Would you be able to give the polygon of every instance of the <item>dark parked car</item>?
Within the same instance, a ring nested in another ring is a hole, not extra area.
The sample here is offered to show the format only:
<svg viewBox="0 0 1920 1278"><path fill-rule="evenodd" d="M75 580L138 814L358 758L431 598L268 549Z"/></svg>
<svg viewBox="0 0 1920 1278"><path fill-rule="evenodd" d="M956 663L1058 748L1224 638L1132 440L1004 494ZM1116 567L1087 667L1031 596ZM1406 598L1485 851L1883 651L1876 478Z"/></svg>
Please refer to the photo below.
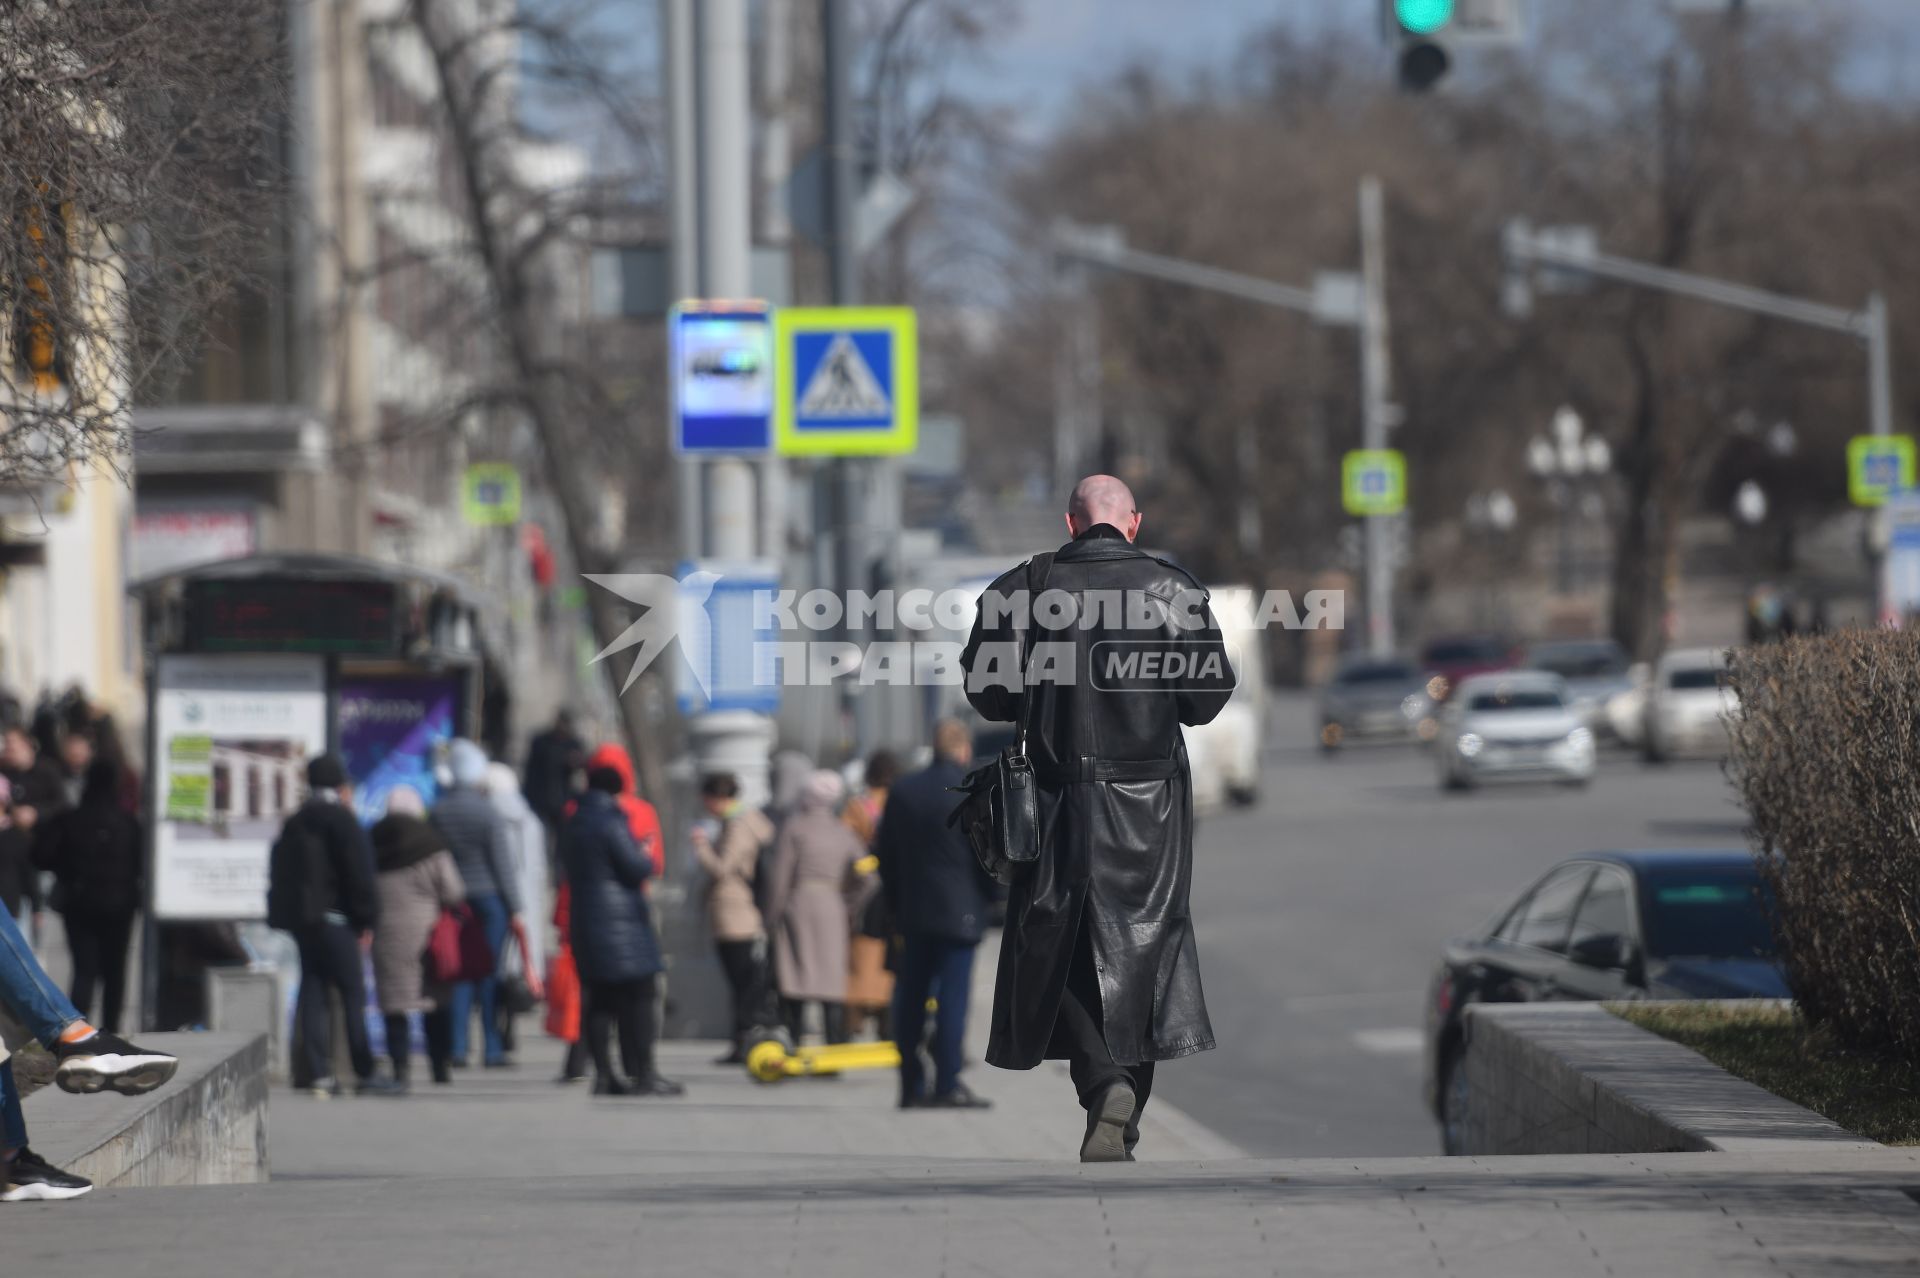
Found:
<svg viewBox="0 0 1920 1278"><path fill-rule="evenodd" d="M1509 640L1496 634L1470 634L1433 638L1422 649L1422 667L1427 677L1427 692L1435 703L1444 703L1461 680L1473 675L1510 669L1517 665L1521 651Z"/></svg>
<svg viewBox="0 0 1920 1278"><path fill-rule="evenodd" d="M1775 951L1759 876L1750 852L1736 851L1603 851L1557 865L1525 892L1485 932L1450 942L1429 990L1426 1011L1426 1087L1428 1104L1441 1123L1446 1153L1460 1152L1460 1122L1470 1101L1459 1065L1465 1009L1475 1002L1585 1001L1648 998L1789 998L1789 991Z"/></svg>
<svg viewBox="0 0 1920 1278"><path fill-rule="evenodd" d="M1322 689L1320 712L1320 745L1331 752L1346 742L1369 737L1408 740L1429 709L1424 692L1425 679L1412 663L1398 658L1355 656L1344 659L1329 683Z"/></svg>

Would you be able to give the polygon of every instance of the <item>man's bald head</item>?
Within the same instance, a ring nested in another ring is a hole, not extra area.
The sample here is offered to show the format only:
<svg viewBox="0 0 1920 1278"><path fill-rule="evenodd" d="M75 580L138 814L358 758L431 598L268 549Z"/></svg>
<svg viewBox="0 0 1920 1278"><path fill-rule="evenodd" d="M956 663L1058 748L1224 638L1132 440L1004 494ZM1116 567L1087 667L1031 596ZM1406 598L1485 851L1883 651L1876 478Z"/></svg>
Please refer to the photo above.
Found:
<svg viewBox="0 0 1920 1278"><path fill-rule="evenodd" d="M1083 479L1074 487L1065 516L1071 536L1078 537L1097 524L1108 524L1122 532L1131 542L1137 534L1141 519L1132 492L1122 480L1110 475L1096 474Z"/></svg>

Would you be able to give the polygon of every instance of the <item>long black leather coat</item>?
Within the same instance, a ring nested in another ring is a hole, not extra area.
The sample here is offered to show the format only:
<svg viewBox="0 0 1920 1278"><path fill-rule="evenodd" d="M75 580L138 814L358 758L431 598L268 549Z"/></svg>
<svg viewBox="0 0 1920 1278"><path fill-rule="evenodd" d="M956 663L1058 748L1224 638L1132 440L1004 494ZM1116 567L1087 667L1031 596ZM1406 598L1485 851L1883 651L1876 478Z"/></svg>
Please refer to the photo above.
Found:
<svg viewBox="0 0 1920 1278"><path fill-rule="evenodd" d="M1084 928L1098 977L1106 1042L1116 1061L1127 1064L1180 1057L1213 1047L1189 916L1192 845L1191 784L1180 726L1209 723L1231 695L1232 675L1221 635L1199 585L1184 571L1135 549L1116 529L1100 524L1057 552L1045 588L1072 596L1077 620L1071 629L1033 631L1048 648L1056 676L1033 684L1029 752L1040 781L1041 855L1011 884L987 1060L1000 1068L1026 1069L1067 1053L1053 1032L1077 938ZM1012 621L991 617L984 606L962 658L971 704L990 721L1017 722L1022 695L1007 686L1007 656L1017 661L1022 634ZM1205 676L1115 682L1107 665L1116 647L1180 648L1191 658L1214 655ZM1004 596L1027 588L1027 565L1020 565L988 588ZM1057 674L1069 658L1073 666L1070 684Z"/></svg>
<svg viewBox="0 0 1920 1278"><path fill-rule="evenodd" d="M589 982L628 982L657 974L663 967L642 885L652 872L651 860L635 845L624 814L611 796L594 789L580 795L574 813L561 828L559 852L570 889L570 939L580 977Z"/></svg>

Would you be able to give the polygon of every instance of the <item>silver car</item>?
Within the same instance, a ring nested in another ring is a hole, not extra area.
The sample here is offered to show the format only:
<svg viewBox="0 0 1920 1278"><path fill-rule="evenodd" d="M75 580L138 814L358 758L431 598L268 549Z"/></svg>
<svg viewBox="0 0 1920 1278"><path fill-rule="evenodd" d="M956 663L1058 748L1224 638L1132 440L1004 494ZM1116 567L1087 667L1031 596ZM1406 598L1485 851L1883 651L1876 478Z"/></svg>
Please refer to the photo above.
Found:
<svg viewBox="0 0 1920 1278"><path fill-rule="evenodd" d="M1596 767L1594 734L1571 704L1564 680L1555 674L1533 671L1511 671L1471 677L1461 684L1441 715L1436 745L1439 780L1444 789L1467 789L1483 781L1498 779L1540 779L1581 787L1591 781Z"/></svg>
<svg viewBox="0 0 1920 1278"><path fill-rule="evenodd" d="M1727 683L1725 650L1704 648L1673 651L1663 655L1654 668L1644 706L1643 753L1647 762L1663 762L1679 754L1723 758L1728 748L1727 718L1738 709L1738 697Z"/></svg>
<svg viewBox="0 0 1920 1278"><path fill-rule="evenodd" d="M1571 705L1597 737L1605 739L1615 734L1606 710L1613 698L1634 689L1631 658L1620 644L1613 639L1552 640L1528 646L1524 667L1560 675L1566 682Z"/></svg>

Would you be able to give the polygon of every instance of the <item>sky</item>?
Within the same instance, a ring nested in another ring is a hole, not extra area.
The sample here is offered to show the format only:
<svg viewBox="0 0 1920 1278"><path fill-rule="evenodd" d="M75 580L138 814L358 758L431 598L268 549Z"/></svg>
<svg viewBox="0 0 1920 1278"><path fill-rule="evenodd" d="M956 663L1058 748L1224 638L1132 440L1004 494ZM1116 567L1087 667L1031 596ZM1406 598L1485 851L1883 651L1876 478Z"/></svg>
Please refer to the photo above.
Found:
<svg viewBox="0 0 1920 1278"><path fill-rule="evenodd" d="M1376 29L1376 0L1015 0L1021 15L1013 27L997 36L987 56L976 65L955 70L953 85L974 99L1011 109L1019 121L1018 131L1030 140L1042 135L1072 105L1081 90L1106 79L1138 59L1172 71L1224 65L1249 35L1279 21L1304 31L1336 30L1368 35ZM1876 92L1920 95L1920 0L1749 0L1753 3L1787 7L1844 9L1861 24L1862 39L1852 72L1861 86ZM1669 0L1526 0L1542 17L1594 2L1664 8ZM1382 49L1382 74L1390 74L1390 58Z"/></svg>

